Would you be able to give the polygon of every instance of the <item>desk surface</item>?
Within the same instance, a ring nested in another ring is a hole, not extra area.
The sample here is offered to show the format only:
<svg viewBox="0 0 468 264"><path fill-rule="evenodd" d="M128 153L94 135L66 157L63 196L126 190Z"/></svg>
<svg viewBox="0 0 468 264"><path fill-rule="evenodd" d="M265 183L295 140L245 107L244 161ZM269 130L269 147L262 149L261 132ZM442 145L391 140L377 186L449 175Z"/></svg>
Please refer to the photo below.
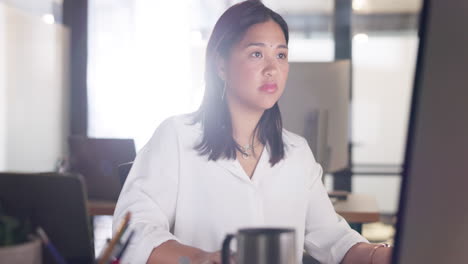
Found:
<svg viewBox="0 0 468 264"><path fill-rule="evenodd" d="M339 200L334 203L334 207L337 213L347 220L347 222L354 223L366 223L375 222L379 221L380 215L375 197L370 195L362 194L348 194L347 200Z"/></svg>
<svg viewBox="0 0 468 264"><path fill-rule="evenodd" d="M90 216L101 215L113 215L115 208L116 202L114 201L106 201L92 200L88 200L88 212Z"/></svg>
<svg viewBox="0 0 468 264"><path fill-rule="evenodd" d="M337 213L339 214L349 222L352 223L366 223L379 221L380 216L377 204L375 197L370 195L360 194L349 194L346 200L334 202L334 207ZM115 201L103 201L89 200L88 203L88 211L91 216L98 215L111 215L114 213L115 205Z"/></svg>

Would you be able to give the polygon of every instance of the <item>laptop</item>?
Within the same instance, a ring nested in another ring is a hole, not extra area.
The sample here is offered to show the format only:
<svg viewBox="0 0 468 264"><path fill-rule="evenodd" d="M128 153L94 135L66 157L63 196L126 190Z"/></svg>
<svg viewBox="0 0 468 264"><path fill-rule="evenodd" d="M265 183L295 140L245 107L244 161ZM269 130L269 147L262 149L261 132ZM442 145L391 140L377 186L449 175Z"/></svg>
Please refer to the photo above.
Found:
<svg viewBox="0 0 468 264"><path fill-rule="evenodd" d="M136 155L135 145L133 139L90 138L82 136L69 136L70 165L70 171L74 173L78 173L83 176L87 190L89 200L98 200L117 201L122 185L119 175L118 169L119 165L133 161Z"/></svg>
<svg viewBox="0 0 468 264"><path fill-rule="evenodd" d="M3 212L22 221L29 221L33 231L39 226L45 231L50 240L69 264L93 263L95 258L90 221L87 211L85 190L81 177L74 175L62 175L53 173L37 174L7 173L0 173L0 202ZM48 251L43 250L43 263L56 263Z"/></svg>
<svg viewBox="0 0 468 264"><path fill-rule="evenodd" d="M444 263L468 263L468 205L466 193L468 186L468 34L466 26L468 22L468 0L445 1L431 0L424 2L420 26L420 38L407 145L404 167L393 262L402 264L411 263L437 264Z"/></svg>

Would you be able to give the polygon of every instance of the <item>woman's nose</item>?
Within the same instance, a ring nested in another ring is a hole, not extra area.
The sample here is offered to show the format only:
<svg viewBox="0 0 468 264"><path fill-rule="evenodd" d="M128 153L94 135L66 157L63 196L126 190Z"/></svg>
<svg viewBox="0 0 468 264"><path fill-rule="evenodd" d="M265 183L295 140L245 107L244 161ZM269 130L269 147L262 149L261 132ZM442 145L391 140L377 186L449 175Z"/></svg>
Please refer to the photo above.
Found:
<svg viewBox="0 0 468 264"><path fill-rule="evenodd" d="M267 58L265 61L264 72L264 74L268 76L272 76L276 75L276 74L278 70L278 66L277 61L271 58Z"/></svg>

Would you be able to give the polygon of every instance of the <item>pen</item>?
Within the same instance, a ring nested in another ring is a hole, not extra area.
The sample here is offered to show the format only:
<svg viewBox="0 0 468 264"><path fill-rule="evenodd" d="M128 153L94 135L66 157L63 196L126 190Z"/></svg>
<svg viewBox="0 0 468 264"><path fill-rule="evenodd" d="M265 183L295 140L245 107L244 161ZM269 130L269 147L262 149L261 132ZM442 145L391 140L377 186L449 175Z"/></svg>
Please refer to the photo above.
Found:
<svg viewBox="0 0 468 264"><path fill-rule="evenodd" d="M130 212L127 212L122 223L121 224L116 233L110 242L108 247L107 247L99 260L98 264L106 264L110 257L114 248L119 241L123 233L126 229L128 225L131 216Z"/></svg>
<svg viewBox="0 0 468 264"><path fill-rule="evenodd" d="M64 258L63 258L55 247L51 242L45 232L41 227L38 227L37 229L37 233L44 244L55 260L58 264L66 264L66 262Z"/></svg>
<svg viewBox="0 0 468 264"><path fill-rule="evenodd" d="M135 232L133 229L124 243L122 247L118 253L116 258L118 259L116 260L120 260L122 257L130 242Z"/></svg>

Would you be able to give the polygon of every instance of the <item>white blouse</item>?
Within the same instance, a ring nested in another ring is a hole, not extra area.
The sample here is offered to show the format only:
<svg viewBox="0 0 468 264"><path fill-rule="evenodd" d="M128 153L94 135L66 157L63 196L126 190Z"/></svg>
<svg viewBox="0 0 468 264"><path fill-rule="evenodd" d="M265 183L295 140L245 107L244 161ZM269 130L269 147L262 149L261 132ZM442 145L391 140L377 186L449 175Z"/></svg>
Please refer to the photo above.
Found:
<svg viewBox="0 0 468 264"><path fill-rule="evenodd" d="M153 249L168 240L175 240L183 244L199 248L206 251L219 251L226 233L235 233L239 228L254 227L284 227L296 229L297 256L298 262L302 260L303 249L322 263L339 263L350 247L359 242L367 242L367 240L350 228L344 219L336 214L321 180L322 174L321 166L317 163L305 139L283 129L283 139L286 147L285 158L274 166L270 166L268 146L264 148L252 178L249 178L237 160L221 159L217 161L208 161L207 156L200 156L194 147L201 140L202 132L200 123L193 125L190 114L170 118L163 122L146 145L138 154L121 192L116 208L113 221L114 232L128 210L132 215L129 228L137 231L123 259L123 263L145 263Z"/></svg>

